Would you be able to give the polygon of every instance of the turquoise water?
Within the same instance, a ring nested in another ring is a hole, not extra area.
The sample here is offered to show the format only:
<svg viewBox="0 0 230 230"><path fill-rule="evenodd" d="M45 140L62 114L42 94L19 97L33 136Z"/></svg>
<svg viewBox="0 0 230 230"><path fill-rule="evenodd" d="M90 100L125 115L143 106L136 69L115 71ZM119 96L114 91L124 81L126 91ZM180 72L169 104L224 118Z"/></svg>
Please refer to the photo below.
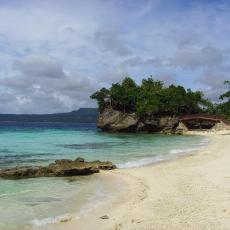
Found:
<svg viewBox="0 0 230 230"><path fill-rule="evenodd" d="M0 168L12 167L18 165L46 165L55 160L64 158L73 159L80 156L88 160L109 160L115 163L119 168L137 167L166 159L172 158L178 155L191 152L199 148L207 141L204 137L192 136L168 136L148 134L109 134L103 133L96 129L94 124L83 125L75 124L38 124L5 124L0 127ZM0 180L0 229L30 229L30 225L40 225L55 222L59 216L65 215L71 212L80 213L84 208L95 200L105 200L111 196L111 190L116 190L113 183L108 186L108 182L99 175L93 175L88 177L62 178L45 178L21 180L17 181Z"/></svg>

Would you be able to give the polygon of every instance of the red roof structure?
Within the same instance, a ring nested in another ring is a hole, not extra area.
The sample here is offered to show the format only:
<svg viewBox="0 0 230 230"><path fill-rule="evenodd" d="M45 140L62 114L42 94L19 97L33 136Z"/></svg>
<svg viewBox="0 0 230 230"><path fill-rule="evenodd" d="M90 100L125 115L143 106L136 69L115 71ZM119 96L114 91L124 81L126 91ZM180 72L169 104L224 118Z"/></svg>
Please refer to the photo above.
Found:
<svg viewBox="0 0 230 230"><path fill-rule="evenodd" d="M196 120L204 120L217 122L221 122L221 121L225 123L226 124L230 124L230 122L228 120L221 116L212 115L202 114L195 114L191 115L187 115L181 116L180 115L179 120L183 122L183 121Z"/></svg>

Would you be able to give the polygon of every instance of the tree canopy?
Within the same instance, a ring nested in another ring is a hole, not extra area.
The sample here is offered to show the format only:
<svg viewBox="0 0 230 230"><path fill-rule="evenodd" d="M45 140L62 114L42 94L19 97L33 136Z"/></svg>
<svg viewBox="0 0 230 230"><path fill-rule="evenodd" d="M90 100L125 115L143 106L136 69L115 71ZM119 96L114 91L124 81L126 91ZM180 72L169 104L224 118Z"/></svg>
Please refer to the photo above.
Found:
<svg viewBox="0 0 230 230"><path fill-rule="evenodd" d="M178 115L195 114L203 112L207 112L211 107L212 103L204 98L203 92L197 91L194 92L190 89L186 89L182 86L174 85L167 86L161 81L155 80L151 77L142 80L141 84L137 85L135 81L131 77L127 77L120 83L112 84L112 86L108 89L103 88L94 93L91 98L97 100L100 112L109 107L119 111L128 112L134 112L140 117L151 115ZM222 96L224 97L228 96L228 94Z"/></svg>
<svg viewBox="0 0 230 230"><path fill-rule="evenodd" d="M224 102L219 104L218 104L214 106L215 110L215 113L222 115L226 117L230 120L230 81L225 81L225 84L229 86L229 88L225 93L220 96L220 99Z"/></svg>

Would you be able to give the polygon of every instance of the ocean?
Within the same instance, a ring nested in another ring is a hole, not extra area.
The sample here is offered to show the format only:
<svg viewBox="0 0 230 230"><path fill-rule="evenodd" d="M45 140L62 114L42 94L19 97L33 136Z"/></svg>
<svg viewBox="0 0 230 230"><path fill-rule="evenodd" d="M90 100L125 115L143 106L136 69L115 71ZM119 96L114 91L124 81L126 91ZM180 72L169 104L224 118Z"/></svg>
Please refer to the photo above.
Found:
<svg viewBox="0 0 230 230"><path fill-rule="evenodd" d="M0 123L0 169L17 166L28 165L47 165L57 159L74 159L78 157L82 157L89 161L94 160L111 161L121 169L125 168L138 167L173 158L196 151L208 142L208 138L197 136L173 136L154 134L120 134L104 133L97 129L95 124L43 123L6 123ZM119 181L109 181L102 175L97 174L86 177L58 178L39 178L20 180L0 180L0 230L17 230L30 229L34 226L43 226L57 222L62 218L70 215L71 217L78 218L92 208L116 196L122 186Z"/></svg>

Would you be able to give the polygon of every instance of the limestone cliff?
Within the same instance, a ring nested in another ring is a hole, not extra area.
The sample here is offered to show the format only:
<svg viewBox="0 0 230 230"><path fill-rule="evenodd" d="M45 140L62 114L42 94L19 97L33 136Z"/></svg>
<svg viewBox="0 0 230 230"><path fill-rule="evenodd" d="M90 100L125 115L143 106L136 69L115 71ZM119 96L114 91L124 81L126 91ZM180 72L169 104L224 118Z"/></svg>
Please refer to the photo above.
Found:
<svg viewBox="0 0 230 230"><path fill-rule="evenodd" d="M126 113L112 109L106 109L101 113L100 113L98 121L97 126L104 131L117 132L141 132L139 131L148 132L154 132L173 133L176 129L179 123L179 119L177 117L163 116L158 117L156 116L151 116L147 117L144 119L139 119L136 115L135 113Z"/></svg>
<svg viewBox="0 0 230 230"><path fill-rule="evenodd" d="M97 125L99 129L100 127L103 131L114 132L147 132L152 133L156 132L168 134L183 134L190 130L223 130L230 129L229 122L226 121L213 115L201 114L188 115L180 117L174 116L163 116L149 115L144 118L140 118L134 113L127 113L115 110L110 108L106 108L103 112L100 113Z"/></svg>

